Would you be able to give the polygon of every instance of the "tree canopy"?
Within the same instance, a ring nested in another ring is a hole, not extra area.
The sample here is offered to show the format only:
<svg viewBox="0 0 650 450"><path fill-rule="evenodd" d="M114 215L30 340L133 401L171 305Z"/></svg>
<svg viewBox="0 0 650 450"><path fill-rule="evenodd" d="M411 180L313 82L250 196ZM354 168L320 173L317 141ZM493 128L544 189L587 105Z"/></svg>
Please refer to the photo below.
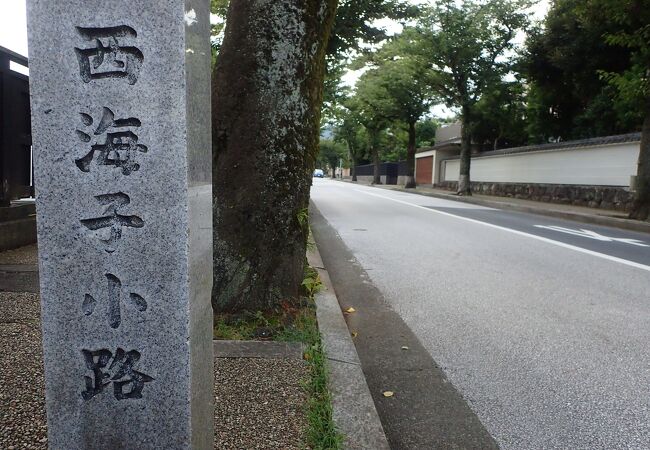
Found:
<svg viewBox="0 0 650 450"><path fill-rule="evenodd" d="M387 38L386 31L374 23L379 19L390 19L401 21L415 18L419 12L419 8L405 0L341 0L339 3L332 36L329 43L328 52L329 56L338 57L351 54L350 52L362 50L362 45L371 45L380 43Z"/></svg>
<svg viewBox="0 0 650 450"><path fill-rule="evenodd" d="M561 139L566 140L623 133L639 128L641 120L639 114L630 114L630 107L615 100L616 89L603 77L604 73L622 74L631 67L631 49L610 45L605 37L621 29L611 14L603 14L603 9L583 0L557 0L552 5L543 27L532 30L527 41L527 49L522 61L522 69L530 84L529 107L529 132L532 142L544 142L550 139ZM616 7L617 12L621 2L615 1Z"/></svg>
<svg viewBox="0 0 650 450"><path fill-rule="evenodd" d="M362 46L378 44L387 38L386 31L375 23L380 19L391 19L401 21L412 19L418 15L419 8L405 0L339 0L334 25L327 48L328 59L332 62L342 59L354 52L362 50ZM223 30L230 0L211 0L211 12L224 19L224 23L213 26L213 36L218 35Z"/></svg>
<svg viewBox="0 0 650 450"><path fill-rule="evenodd" d="M459 108L463 125L461 152L461 163L458 193L470 195L471 136L477 103L489 90L502 83L504 77L512 71L514 61L512 54L515 47L513 40L517 32L525 28L530 21L525 11L531 4L526 0L489 0L485 1L469 0L458 3L454 0L440 0L423 15L417 27L405 30L404 36L410 43L410 53L419 59L428 70L432 90L450 107Z"/></svg>

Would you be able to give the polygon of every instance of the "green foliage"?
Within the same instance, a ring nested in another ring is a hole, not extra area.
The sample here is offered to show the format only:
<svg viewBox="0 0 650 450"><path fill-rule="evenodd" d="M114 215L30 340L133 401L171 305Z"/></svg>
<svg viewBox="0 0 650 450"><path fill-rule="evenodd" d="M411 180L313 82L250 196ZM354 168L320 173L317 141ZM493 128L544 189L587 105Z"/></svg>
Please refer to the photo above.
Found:
<svg viewBox="0 0 650 450"><path fill-rule="evenodd" d="M408 51L411 43L410 33L406 33L397 37L386 44L370 58L372 70L372 75L365 80L366 83L375 83L379 92L388 96L383 106L385 115L393 120L400 121L406 124L415 123L428 111L436 99L436 92L431 90L430 73L427 66L419 58ZM359 91L357 95L363 95L363 91Z"/></svg>
<svg viewBox="0 0 650 450"><path fill-rule="evenodd" d="M450 107L465 108L467 114L489 87L499 83L513 68L513 61L509 56L514 49L513 39L518 31L524 29L529 22L527 15L524 11L531 5L528 0L466 0L459 4L454 0L440 0L432 7L428 9L416 28L404 30L404 47L425 66L430 68L428 78L435 93Z"/></svg>
<svg viewBox="0 0 650 450"><path fill-rule="evenodd" d="M385 86L381 81L381 71L377 68L372 68L364 73L357 82L355 95L346 101L345 105L353 114L356 121L364 127L367 137L367 153L373 160L378 158L379 150L381 146L382 134L391 124L397 113L397 106L389 94Z"/></svg>
<svg viewBox="0 0 650 450"><path fill-rule="evenodd" d="M404 0L340 0L335 21L333 33L329 42L328 53L331 59L339 59L353 52L362 50L362 45L377 44L385 40L387 36L385 30L374 25L375 20L386 18L401 21L414 18L418 15L419 9L408 1Z"/></svg>
<svg viewBox="0 0 650 450"><path fill-rule="evenodd" d="M223 36L223 32L225 28L227 13L229 5L229 0L211 0L211 13L217 16L221 21L217 24L212 24L211 29L212 62L213 67L214 67Z"/></svg>
<svg viewBox="0 0 650 450"><path fill-rule="evenodd" d="M515 147L526 144L527 140L526 105L523 86L518 80L514 82L503 82L490 87L479 100L476 104L474 111L472 130L473 142L480 145L487 150L495 150L501 148Z"/></svg>
<svg viewBox="0 0 650 450"><path fill-rule="evenodd" d="M319 147L320 147L319 155L317 160L320 167L324 168L326 167L333 170L339 167L340 160L347 160L347 151L345 147L342 143L325 139L321 139Z"/></svg>
<svg viewBox="0 0 650 450"><path fill-rule="evenodd" d="M360 160L366 157L366 153L368 146L368 136L358 118L355 110L341 107L339 116L340 120L335 130L335 140L346 144L350 158L351 164L355 165Z"/></svg>
<svg viewBox="0 0 650 450"><path fill-rule="evenodd" d="M322 283L319 276L317 270L308 265L305 268L305 275L303 280L302 285L306 293L309 297L313 297L322 287Z"/></svg>
<svg viewBox="0 0 650 450"><path fill-rule="evenodd" d="M416 131L417 139L416 144L418 148L431 146L435 145L435 140L436 132L439 126L438 121L431 119L427 119L420 121L416 124Z"/></svg>
<svg viewBox="0 0 650 450"><path fill-rule="evenodd" d="M296 214L296 218L301 228L306 230L308 228L309 224L309 212L308 208L303 208Z"/></svg>
<svg viewBox="0 0 650 450"><path fill-rule="evenodd" d="M219 315L215 317L214 332L214 338L224 340L255 340L261 337L259 331L264 330L264 335L273 338L284 331L287 327L287 321L284 315L275 311L271 312L265 312L257 311L255 312L247 312L237 315Z"/></svg>
<svg viewBox="0 0 650 450"><path fill-rule="evenodd" d="M609 44L607 36L617 35L626 28L613 19L620 11L624 11L623 4L628 0L611 2L615 6L612 11L604 13L607 0L598 0L598 6L595 2L580 0L557 0L552 5L543 27L533 30L529 35L526 54L522 60L521 67L530 84L529 105L529 134L532 141L540 142L561 138L565 140L623 133L637 129L640 123L639 114L630 114L629 96L624 102L616 93L607 81L611 80L615 85L616 74L622 74L630 69L631 53L629 48L618 48Z"/></svg>
<svg viewBox="0 0 650 450"><path fill-rule="evenodd" d="M310 376L306 384L306 389L309 396L307 411L309 426L307 433L307 442L308 448L316 450L338 450L343 448L343 437L337 430L333 420L332 399L328 384L329 378L326 365L326 356L322 344L314 309L311 307L311 314L303 314L296 320L295 335L287 334L283 337L287 340L303 342L306 347L304 358L310 366ZM311 305L314 305L314 295L321 289L322 285L317 270L307 265L305 271L305 280L302 285L307 289Z"/></svg>
<svg viewBox="0 0 650 450"><path fill-rule="evenodd" d="M376 144L380 132L389 126L397 113L397 106L389 94L385 86L382 82L382 76L380 68L371 68L362 75L357 82L355 95L346 102L346 107L354 111L357 119L366 129L369 135L370 145Z"/></svg>
<svg viewBox="0 0 650 450"><path fill-rule="evenodd" d="M601 70L600 74L605 81L616 88L619 100L632 104L636 103L641 109L645 109L645 105L650 97L650 0L584 0L577 9L581 21L586 27L593 26L599 26L607 29L604 35L606 43L615 51L629 54L628 64L623 71L613 71Z"/></svg>
<svg viewBox="0 0 650 450"><path fill-rule="evenodd" d="M243 340L259 339L259 330L264 329L272 340L288 342L302 342L305 347L304 358L309 367L309 377L305 381L304 388L308 396L305 412L309 425L306 431L306 446L311 449L330 450L342 449L343 437L337 430L333 420L332 401L328 386L328 377L325 354L322 344L315 311L314 294L322 287L316 269L308 267L305 272L305 279L308 283L303 282L303 286L309 285L308 297L303 307L298 310L287 308L280 311L247 313L236 316L222 315L215 318L214 335L216 339Z"/></svg>
<svg viewBox="0 0 650 450"><path fill-rule="evenodd" d="M211 13L219 16L224 18L226 17L229 4L229 0L211 0Z"/></svg>
<svg viewBox="0 0 650 450"><path fill-rule="evenodd" d="M305 359L309 362L311 375L307 387L309 395L308 413L309 427L307 431L309 448L316 450L338 450L343 448L343 437L337 430L333 420L332 398L328 386L328 377L325 354L317 329L315 333L311 333L306 337L310 343L305 353Z"/></svg>
<svg viewBox="0 0 650 450"><path fill-rule="evenodd" d="M394 125L380 133L379 148L380 158L382 162L395 162L402 161L406 158L408 139L408 133L399 123L397 127Z"/></svg>

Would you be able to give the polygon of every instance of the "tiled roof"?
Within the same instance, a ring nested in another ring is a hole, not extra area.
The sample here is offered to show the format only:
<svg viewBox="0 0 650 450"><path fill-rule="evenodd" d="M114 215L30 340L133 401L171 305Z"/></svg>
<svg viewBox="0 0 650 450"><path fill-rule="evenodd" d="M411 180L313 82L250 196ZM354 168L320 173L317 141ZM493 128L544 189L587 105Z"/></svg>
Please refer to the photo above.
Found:
<svg viewBox="0 0 650 450"><path fill-rule="evenodd" d="M460 138L456 138L448 140L439 142L434 145L435 146L425 147L417 149L416 153L421 153L439 149L445 147L447 147L451 145L460 146L461 140L460 142Z"/></svg>
<svg viewBox="0 0 650 450"><path fill-rule="evenodd" d="M563 150L561 149L588 147L627 143L640 142L641 138L641 133L630 133L628 134L593 138L569 141L565 141L536 145L503 149L492 151L486 151L472 156L478 156L483 157L540 151ZM449 144L444 142L431 147L420 149L419 152L435 150L440 147Z"/></svg>
<svg viewBox="0 0 650 450"><path fill-rule="evenodd" d="M606 145L634 142L641 141L641 133L630 133L628 134L602 137L569 141L564 141L553 143L521 147L517 147L492 151L481 152L479 156L491 156L538 151L555 150L573 148L588 147Z"/></svg>

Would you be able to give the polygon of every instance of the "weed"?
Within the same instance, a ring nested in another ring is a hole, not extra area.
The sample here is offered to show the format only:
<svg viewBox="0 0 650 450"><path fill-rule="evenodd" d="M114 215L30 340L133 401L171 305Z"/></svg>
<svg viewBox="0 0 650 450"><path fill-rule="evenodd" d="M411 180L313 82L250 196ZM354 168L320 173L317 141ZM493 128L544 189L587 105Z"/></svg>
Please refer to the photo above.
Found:
<svg viewBox="0 0 650 450"><path fill-rule="evenodd" d="M325 357L317 322L314 296L322 286L318 273L314 268L307 266L302 284L306 295L300 308L287 302L276 311L264 312L248 312L236 315L219 315L215 318L214 335L216 339L251 340L268 338L279 341L304 343L305 349L304 358L309 366L309 376L304 385L308 398L306 410L309 425L306 435L306 447L313 450L338 450L342 448L343 438L334 425L332 414L332 401L328 386L328 376L325 361ZM261 337L260 330L264 330L268 333Z"/></svg>
<svg viewBox="0 0 650 450"><path fill-rule="evenodd" d="M318 272L312 267L307 265L305 268L305 273L302 285L305 291L305 294L311 298L322 288L322 283L319 276Z"/></svg>
<svg viewBox="0 0 650 450"><path fill-rule="evenodd" d="M296 217L301 228L305 230L308 228L309 218L309 213L308 208L304 208L299 211L298 212Z"/></svg>

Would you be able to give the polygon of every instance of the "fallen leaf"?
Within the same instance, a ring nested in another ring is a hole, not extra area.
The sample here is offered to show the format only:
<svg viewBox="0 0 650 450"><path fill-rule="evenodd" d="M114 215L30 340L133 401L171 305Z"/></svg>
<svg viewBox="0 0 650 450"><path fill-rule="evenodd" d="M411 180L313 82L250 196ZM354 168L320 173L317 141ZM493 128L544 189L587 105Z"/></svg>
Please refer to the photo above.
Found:
<svg viewBox="0 0 650 450"><path fill-rule="evenodd" d="M387 398L393 397L394 396L394 392L390 391L385 391L384 393L383 391L383 396Z"/></svg>
<svg viewBox="0 0 650 450"><path fill-rule="evenodd" d="M345 308L345 312L349 314L356 312L355 308L351 307L350 307L346 309Z"/></svg>
<svg viewBox="0 0 650 450"><path fill-rule="evenodd" d="M404 350L409 350L409 347L407 346L402 346L401 349Z"/></svg>
<svg viewBox="0 0 650 450"><path fill-rule="evenodd" d="M356 338L358 335L358 333L356 332L352 332L351 334L352 338Z"/></svg>

